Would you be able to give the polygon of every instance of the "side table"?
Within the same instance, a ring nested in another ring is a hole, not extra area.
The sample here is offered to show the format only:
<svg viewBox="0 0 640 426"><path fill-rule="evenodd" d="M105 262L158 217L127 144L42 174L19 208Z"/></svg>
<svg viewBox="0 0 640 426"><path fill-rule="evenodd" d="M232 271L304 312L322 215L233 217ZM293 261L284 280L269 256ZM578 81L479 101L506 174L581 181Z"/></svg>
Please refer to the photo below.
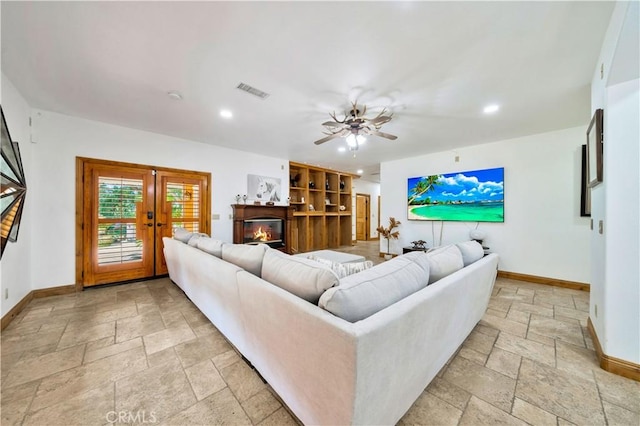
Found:
<svg viewBox="0 0 640 426"><path fill-rule="evenodd" d="M404 254L415 251L421 251L425 252L429 249L426 247L422 248L408 247L403 247L403 254Z"/></svg>

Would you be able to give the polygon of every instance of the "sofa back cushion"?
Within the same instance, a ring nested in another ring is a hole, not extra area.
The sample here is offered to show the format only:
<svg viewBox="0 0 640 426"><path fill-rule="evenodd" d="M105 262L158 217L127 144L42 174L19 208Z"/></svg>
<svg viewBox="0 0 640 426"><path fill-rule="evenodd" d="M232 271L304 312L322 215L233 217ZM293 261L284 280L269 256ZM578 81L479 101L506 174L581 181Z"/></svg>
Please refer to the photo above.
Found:
<svg viewBox="0 0 640 426"><path fill-rule="evenodd" d="M484 250L481 244L474 240L464 242L456 244L462 255L463 263L465 267L476 261L480 259L484 256Z"/></svg>
<svg viewBox="0 0 640 426"><path fill-rule="evenodd" d="M215 256L222 259L222 247L224 243L223 241L207 237L202 237L196 240L196 247L201 250L207 253Z"/></svg>
<svg viewBox="0 0 640 426"><path fill-rule="evenodd" d="M200 239L204 237L209 238L208 234L202 233L193 233L189 239L187 244L193 247L197 247L197 244Z"/></svg>
<svg viewBox="0 0 640 426"><path fill-rule="evenodd" d="M421 289L428 285L430 265L425 252L411 252L356 274L348 276L340 280L340 285L329 289L320 296L319 306L339 317L351 322L355 322L364 319Z"/></svg>
<svg viewBox="0 0 640 426"><path fill-rule="evenodd" d="M456 245L450 245L428 252L427 257L429 262L430 268L429 284L439 280L450 274L463 268L464 266L461 252Z"/></svg>
<svg viewBox="0 0 640 426"><path fill-rule="evenodd" d="M249 245L247 244L232 244L226 243L222 245L222 259L228 262L232 263L257 276L260 277L262 268L263 260L265 253L269 248L266 244Z"/></svg>
<svg viewBox="0 0 640 426"><path fill-rule="evenodd" d="M193 233L182 227L179 227L174 230L173 238L182 242L186 244L190 239L193 235Z"/></svg>
<svg viewBox="0 0 640 426"><path fill-rule="evenodd" d="M297 296L314 304L317 304L320 297L326 290L338 284L339 280L338 276L327 267L315 261L303 257L291 256L274 249L269 249L265 254L262 269L262 278L267 281Z"/></svg>

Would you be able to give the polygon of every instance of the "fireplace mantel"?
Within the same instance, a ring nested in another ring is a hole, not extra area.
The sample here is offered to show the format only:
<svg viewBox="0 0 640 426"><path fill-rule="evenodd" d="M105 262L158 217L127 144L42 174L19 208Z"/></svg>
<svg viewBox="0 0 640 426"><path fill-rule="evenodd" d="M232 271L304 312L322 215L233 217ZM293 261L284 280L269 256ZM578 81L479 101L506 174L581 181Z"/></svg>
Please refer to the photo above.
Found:
<svg viewBox="0 0 640 426"><path fill-rule="evenodd" d="M262 218L269 218L284 219L284 224L285 245L282 250L291 255L291 248L293 207L287 206L272 206L262 205L240 204L232 204L233 212L233 242L237 244L243 243L243 222L246 220Z"/></svg>

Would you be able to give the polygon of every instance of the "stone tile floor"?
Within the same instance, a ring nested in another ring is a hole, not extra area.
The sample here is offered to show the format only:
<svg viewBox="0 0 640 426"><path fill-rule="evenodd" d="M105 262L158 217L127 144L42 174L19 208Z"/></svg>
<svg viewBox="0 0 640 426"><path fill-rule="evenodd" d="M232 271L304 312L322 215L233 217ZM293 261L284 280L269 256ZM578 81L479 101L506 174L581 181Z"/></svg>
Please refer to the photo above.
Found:
<svg viewBox="0 0 640 426"><path fill-rule="evenodd" d="M284 425L297 423L268 387L231 347L228 342L168 278L89 290L77 294L34 299L1 334L1 425L95 425L134 423L190 425L203 424L242 424ZM536 425L640 425L640 383L599 370L586 325L589 293L498 278L487 313L445 368L439 373L399 423L433 425L531 424ZM379 243L361 243L344 251L362 254L371 259Z"/></svg>

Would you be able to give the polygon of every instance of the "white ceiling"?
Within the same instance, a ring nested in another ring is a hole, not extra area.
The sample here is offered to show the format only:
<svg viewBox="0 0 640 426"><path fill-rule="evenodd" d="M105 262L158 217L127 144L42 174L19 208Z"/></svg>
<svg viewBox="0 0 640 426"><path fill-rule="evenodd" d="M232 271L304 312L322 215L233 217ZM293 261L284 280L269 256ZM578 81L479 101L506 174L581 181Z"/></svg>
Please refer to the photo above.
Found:
<svg viewBox="0 0 640 426"><path fill-rule="evenodd" d="M207 143L350 171L364 167L366 179L376 180L371 174L382 161L587 124L590 116L590 84L614 2L1 2L2 70L33 107ZM355 157L336 151L344 142L341 138L316 147L313 142L323 136L321 123L329 119L328 112L346 110L355 99L373 111L387 106L395 115L381 130L399 136L395 142L371 136ZM242 81L270 94L264 101L235 88ZM486 117L481 110L488 103L500 103L500 113ZM222 107L234 111L231 121L218 116ZM177 102L166 95L174 89L185 97Z"/></svg>

